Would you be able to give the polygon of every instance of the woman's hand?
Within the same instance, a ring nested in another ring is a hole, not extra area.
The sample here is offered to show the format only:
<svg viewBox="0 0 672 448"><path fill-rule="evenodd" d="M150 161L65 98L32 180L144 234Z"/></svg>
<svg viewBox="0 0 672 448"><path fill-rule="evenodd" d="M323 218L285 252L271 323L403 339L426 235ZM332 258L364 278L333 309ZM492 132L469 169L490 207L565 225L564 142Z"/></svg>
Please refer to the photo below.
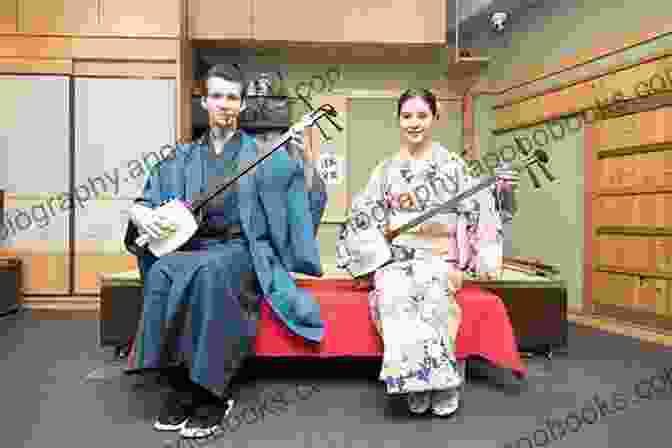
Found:
<svg viewBox="0 0 672 448"><path fill-rule="evenodd" d="M458 270L450 270L448 273L448 279L451 283L456 291L460 290L462 287L464 279L464 274L462 271Z"/></svg>
<svg viewBox="0 0 672 448"><path fill-rule="evenodd" d="M520 167L515 166L510 164L505 164L496 167L494 171L497 181L497 185L500 190L512 191L516 190L519 184L520 180Z"/></svg>
<svg viewBox="0 0 672 448"><path fill-rule="evenodd" d="M374 272L362 277L355 278L353 288L356 290L365 290L369 291L374 289Z"/></svg>

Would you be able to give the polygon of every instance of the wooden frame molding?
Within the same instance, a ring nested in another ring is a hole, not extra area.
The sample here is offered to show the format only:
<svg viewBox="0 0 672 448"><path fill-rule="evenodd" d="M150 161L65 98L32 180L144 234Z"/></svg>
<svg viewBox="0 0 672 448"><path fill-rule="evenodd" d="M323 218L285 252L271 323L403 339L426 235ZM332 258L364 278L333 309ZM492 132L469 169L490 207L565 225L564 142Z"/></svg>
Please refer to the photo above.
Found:
<svg viewBox="0 0 672 448"><path fill-rule="evenodd" d="M74 71L72 59L40 59L12 57L0 57L0 74L13 75L23 75L27 74L36 75L71 75Z"/></svg>
<svg viewBox="0 0 672 448"><path fill-rule="evenodd" d="M563 117L564 116L591 110L600 112L621 103L634 99L642 99L665 94L672 91L672 51L666 51L657 55L644 58L635 64L630 64L624 67L613 67L605 74L558 88L550 89L540 94L510 104L493 106L495 112L496 132L502 132L518 128L531 126ZM646 87L648 82L654 78L659 85L655 90ZM640 89L643 85L647 90Z"/></svg>
<svg viewBox="0 0 672 448"><path fill-rule="evenodd" d="M596 80L603 77L611 75L617 72L626 70L661 59L672 56L672 50L668 49L655 52L648 56L641 58L635 62L629 62L617 63L607 68L602 68L595 72L588 75L584 75L562 83L551 88L546 88L527 94L512 97L503 92L499 94L500 100L493 107L493 109L498 109L518 104L530 99L567 89L576 85Z"/></svg>
<svg viewBox="0 0 672 448"><path fill-rule="evenodd" d="M175 63L171 62L128 62L76 60L73 64L72 75L80 77L128 78L136 78L145 79L149 78L160 79L175 79L177 76L177 68Z"/></svg>
<svg viewBox="0 0 672 448"><path fill-rule="evenodd" d="M70 37L6 35L0 39L0 58L37 59L52 59L69 60L76 59L126 61L142 61L173 62L177 59L178 51L178 39L128 38L92 38Z"/></svg>

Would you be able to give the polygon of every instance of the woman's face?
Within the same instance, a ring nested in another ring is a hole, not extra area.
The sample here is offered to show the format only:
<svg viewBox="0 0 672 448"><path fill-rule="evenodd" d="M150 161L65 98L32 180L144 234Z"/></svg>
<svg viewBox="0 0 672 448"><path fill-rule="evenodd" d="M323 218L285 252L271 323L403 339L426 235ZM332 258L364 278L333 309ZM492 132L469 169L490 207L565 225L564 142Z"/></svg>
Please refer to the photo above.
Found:
<svg viewBox="0 0 672 448"><path fill-rule="evenodd" d="M430 106L420 97L414 97L407 100L402 106L399 119L402 136L409 144L416 145L428 140L430 136L430 130L434 119Z"/></svg>

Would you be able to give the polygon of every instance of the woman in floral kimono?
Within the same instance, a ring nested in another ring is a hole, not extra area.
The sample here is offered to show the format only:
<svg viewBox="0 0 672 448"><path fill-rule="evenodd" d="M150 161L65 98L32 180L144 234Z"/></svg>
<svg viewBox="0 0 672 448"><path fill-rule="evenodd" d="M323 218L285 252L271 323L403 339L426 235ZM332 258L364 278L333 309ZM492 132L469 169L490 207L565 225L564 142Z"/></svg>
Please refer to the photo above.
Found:
<svg viewBox="0 0 672 448"><path fill-rule="evenodd" d="M501 268L501 221L492 188L487 188L464 200L457 209L437 215L398 237L393 242L394 262L378 269L373 277L373 289L370 295L370 307L372 318L384 343L383 363L379 378L385 382L388 394L407 394L409 409L415 413L424 413L431 408L434 415L449 416L459 408L459 391L464 375L464 364L455 357L455 341L463 312L455 299L466 273L489 277L496 276ZM431 140L430 133L433 122L437 117L437 100L430 91L423 89L406 91L398 101L398 114L401 133L401 148L398 154L376 166L365 189L353 199L351 217L367 215L369 225L377 225L384 229L396 228L478 182L469 175L466 165L460 157ZM347 233L361 230L361 224L345 226L340 238L345 239ZM504 311L504 324L513 335ZM339 253L339 263L343 264L343 253ZM518 354L514 346L510 350Z"/></svg>

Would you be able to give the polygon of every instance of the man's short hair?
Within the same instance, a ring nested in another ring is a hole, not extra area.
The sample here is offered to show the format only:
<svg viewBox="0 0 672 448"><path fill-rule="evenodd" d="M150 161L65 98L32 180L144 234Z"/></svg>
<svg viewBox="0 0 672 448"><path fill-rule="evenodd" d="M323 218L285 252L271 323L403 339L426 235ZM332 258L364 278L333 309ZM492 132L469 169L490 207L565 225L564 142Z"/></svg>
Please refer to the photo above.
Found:
<svg viewBox="0 0 672 448"><path fill-rule="evenodd" d="M207 72L204 79L206 82L212 78L218 78L233 82L239 83L241 86L241 99L245 99L246 87L246 81L244 75L240 69L234 65L226 64L218 64L211 67Z"/></svg>

